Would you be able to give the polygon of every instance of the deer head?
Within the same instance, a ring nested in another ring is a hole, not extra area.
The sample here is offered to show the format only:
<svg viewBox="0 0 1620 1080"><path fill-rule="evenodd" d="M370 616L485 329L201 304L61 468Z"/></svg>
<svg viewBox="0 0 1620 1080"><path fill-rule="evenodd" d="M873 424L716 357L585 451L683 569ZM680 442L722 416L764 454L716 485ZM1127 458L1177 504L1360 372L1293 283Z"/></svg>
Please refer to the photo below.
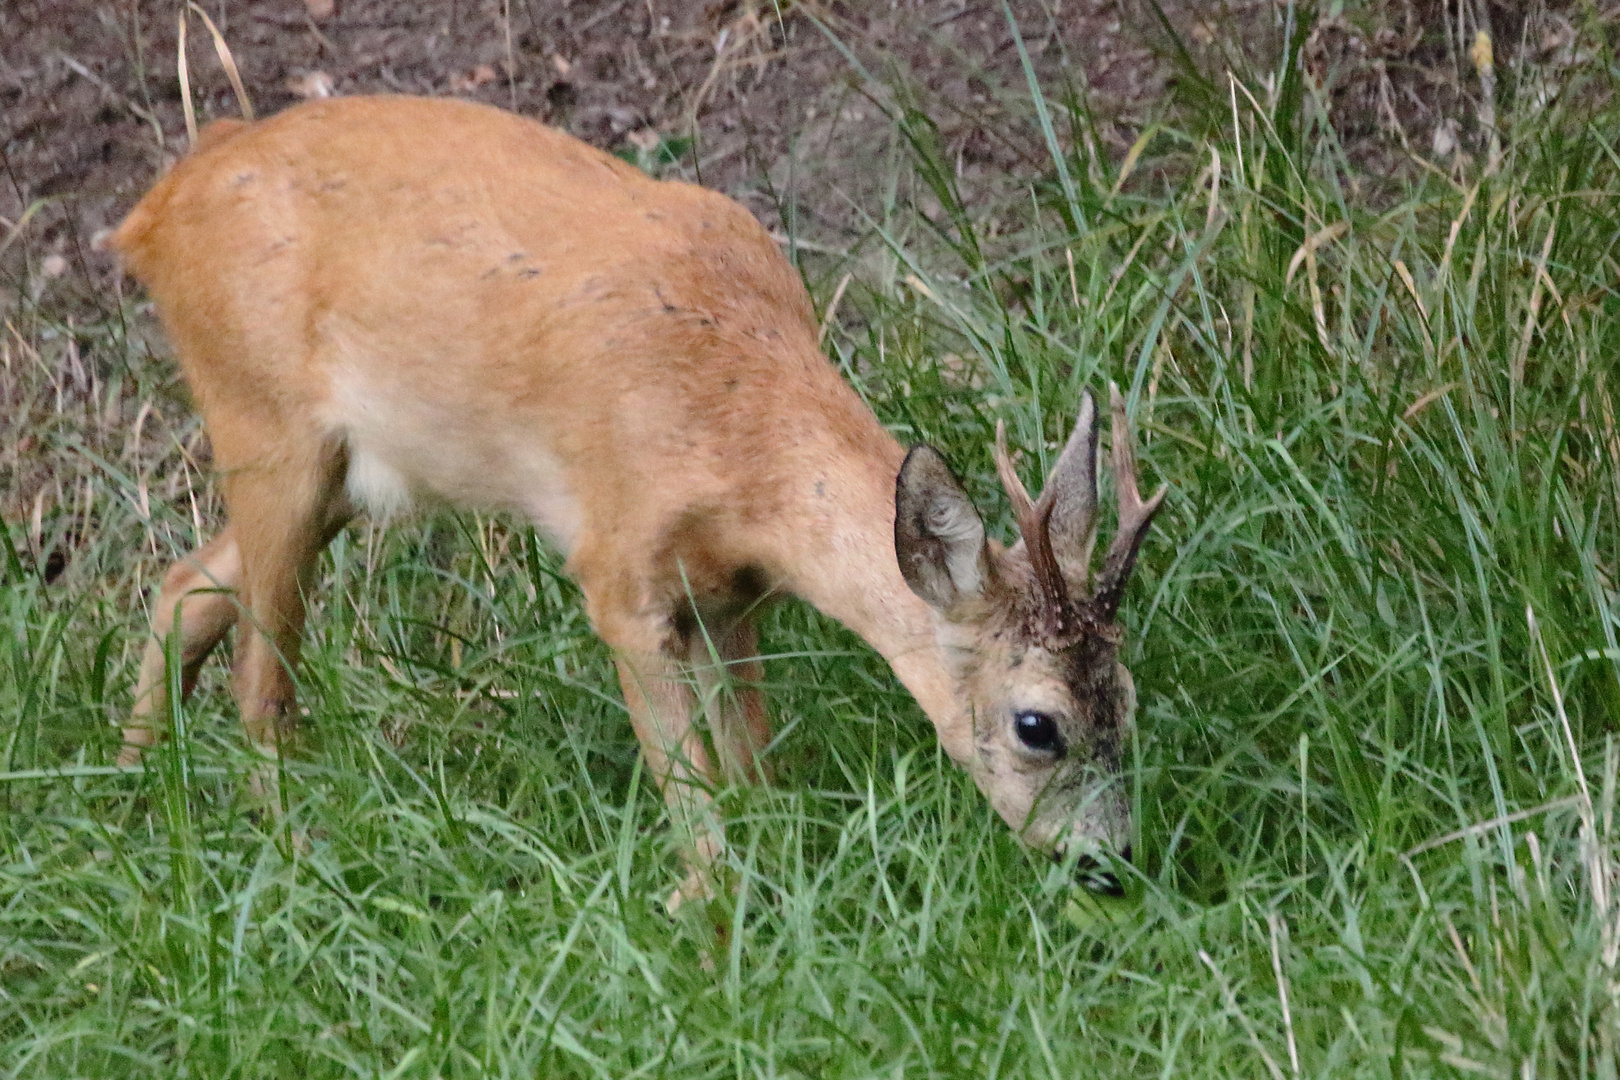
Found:
<svg viewBox="0 0 1620 1080"><path fill-rule="evenodd" d="M1000 815L1032 846L1053 851L1108 849L1129 857L1129 810L1118 780L1122 747L1135 706L1134 682L1118 658L1123 632L1114 619L1140 547L1166 492L1163 488L1144 502L1139 495L1132 438L1119 390L1111 386L1112 460L1119 526L1094 583L1089 574L1097 517L1096 404L1085 394L1077 423L1038 500L1031 500L1007 455L1004 428L998 424L995 459L1022 537L1009 549L987 539L981 518L940 453L922 445L910 451L897 479L895 549L905 582L935 611L937 637L950 662L973 729L974 755L967 768Z"/></svg>

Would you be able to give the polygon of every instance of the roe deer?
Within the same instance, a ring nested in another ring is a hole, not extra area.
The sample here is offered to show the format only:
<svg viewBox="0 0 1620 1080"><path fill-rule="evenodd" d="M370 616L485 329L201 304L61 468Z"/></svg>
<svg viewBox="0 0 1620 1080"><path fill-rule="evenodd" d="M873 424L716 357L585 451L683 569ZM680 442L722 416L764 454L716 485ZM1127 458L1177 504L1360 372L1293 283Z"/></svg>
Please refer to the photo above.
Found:
<svg viewBox="0 0 1620 1080"><path fill-rule="evenodd" d="M1130 820L1118 780L1120 750L1135 700L1114 617L1140 545L1164 493L1140 500L1124 405L1113 390L1112 446L1120 525L1094 584L1088 579L1097 507L1095 409L1089 395L1039 502L1030 502L998 435L996 460L1023 538L1009 550L987 539L980 517L941 455L924 445L905 453L819 351L817 318L798 275L759 223L735 201L693 185L655 179L560 132L490 106L384 96L310 102L253 125L221 121L131 212L111 241L150 292L208 427L230 523L163 578L120 761L135 763L166 715L164 637L178 619L183 688L233 623L239 626L233 689L250 742L269 757L294 748L294 679L312 567L331 537L358 512L387 516L421 503L501 509L531 518L565 554L595 630L615 651L624 698L646 761L687 834L688 881L671 901L709 888L705 868L722 843L704 791L722 779L760 776L758 756L770 740L751 614L768 593L794 593L851 628L885 658L1000 815L1032 846L1128 851ZM735 696L696 693L716 677L710 646L745 688ZM713 700L706 739L695 715Z"/></svg>

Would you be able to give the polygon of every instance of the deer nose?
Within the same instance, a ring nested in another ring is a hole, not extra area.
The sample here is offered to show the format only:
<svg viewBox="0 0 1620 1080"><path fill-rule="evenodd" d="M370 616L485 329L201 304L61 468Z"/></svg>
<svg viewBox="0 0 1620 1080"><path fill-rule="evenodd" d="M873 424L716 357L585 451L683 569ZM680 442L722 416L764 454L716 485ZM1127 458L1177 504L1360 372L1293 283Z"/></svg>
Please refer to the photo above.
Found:
<svg viewBox="0 0 1620 1080"><path fill-rule="evenodd" d="M1123 896L1124 889L1112 866L1112 860L1089 854L1083 854L1077 859L1074 870L1077 883L1092 892L1115 897ZM1127 864L1130 860L1131 848L1126 844L1114 857ZM1053 860L1061 862L1066 855L1061 846L1053 852Z"/></svg>
<svg viewBox="0 0 1620 1080"><path fill-rule="evenodd" d="M1083 856L1077 863L1075 870L1077 882L1089 891L1113 897L1123 896L1124 890L1117 875L1109 864L1088 856Z"/></svg>

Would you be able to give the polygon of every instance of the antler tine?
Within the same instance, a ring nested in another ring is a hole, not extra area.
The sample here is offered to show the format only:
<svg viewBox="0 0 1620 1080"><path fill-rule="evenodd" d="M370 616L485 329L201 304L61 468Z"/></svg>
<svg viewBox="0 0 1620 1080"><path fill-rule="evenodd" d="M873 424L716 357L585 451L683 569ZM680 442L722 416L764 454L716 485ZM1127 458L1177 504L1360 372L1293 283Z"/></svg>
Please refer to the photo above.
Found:
<svg viewBox="0 0 1620 1080"><path fill-rule="evenodd" d="M1096 460L1097 440L1097 408L1093 394L1085 389L1074 428L1047 481L1042 494L1053 493L1055 503L1049 530L1068 588L1082 593L1087 589L1093 545L1095 541L1098 497Z"/></svg>
<svg viewBox="0 0 1620 1080"><path fill-rule="evenodd" d="M1006 447L1005 423L998 420L994 453L998 474L1010 500L1021 535L1041 592L1052 615L1054 625L1061 625L1068 607L1067 589L1054 553L1050 536L1050 520L1055 502L1055 489L1044 492L1038 501L1032 502L1012 463Z"/></svg>
<svg viewBox="0 0 1620 1080"><path fill-rule="evenodd" d="M1117 531L1108 551L1092 600L1104 618L1112 619L1118 608L1126 584L1133 569L1141 543L1168 490L1164 485L1145 503L1140 497L1133 437L1125 411L1125 402L1116 384L1110 384L1112 461L1119 510Z"/></svg>

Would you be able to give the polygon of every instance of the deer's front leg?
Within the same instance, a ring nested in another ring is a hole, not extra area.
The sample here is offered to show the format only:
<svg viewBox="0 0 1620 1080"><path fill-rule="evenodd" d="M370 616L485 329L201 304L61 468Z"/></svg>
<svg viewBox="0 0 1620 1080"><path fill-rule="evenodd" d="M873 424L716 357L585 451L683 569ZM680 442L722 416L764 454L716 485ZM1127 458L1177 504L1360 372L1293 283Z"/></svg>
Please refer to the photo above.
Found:
<svg viewBox="0 0 1620 1080"><path fill-rule="evenodd" d="M666 902L672 914L684 901L710 898L716 894L711 866L724 847L723 829L710 795L718 778L707 746L694 720L699 708L686 659L686 646L668 625L652 625L650 621L633 629L622 625L601 628L602 636L618 653L617 666L625 701L646 765L661 788L683 847L687 876Z"/></svg>
<svg viewBox="0 0 1620 1080"><path fill-rule="evenodd" d="M717 757L719 771L730 783L769 783L771 774L763 755L773 736L760 685L764 678L764 664L758 654L757 634L751 618L745 616L732 623L700 628L690 636L689 648L696 687L709 720L710 741Z"/></svg>

